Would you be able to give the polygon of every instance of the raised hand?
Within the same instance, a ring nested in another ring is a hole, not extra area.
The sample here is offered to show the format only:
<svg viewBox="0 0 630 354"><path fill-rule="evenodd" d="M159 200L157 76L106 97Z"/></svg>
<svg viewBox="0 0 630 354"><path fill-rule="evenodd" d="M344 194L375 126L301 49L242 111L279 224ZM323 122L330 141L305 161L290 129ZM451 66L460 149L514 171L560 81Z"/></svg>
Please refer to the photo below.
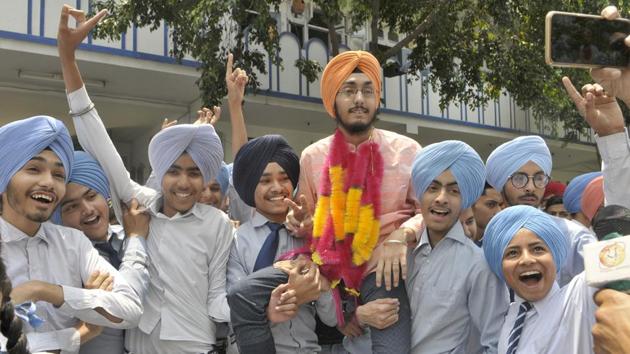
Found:
<svg viewBox="0 0 630 354"><path fill-rule="evenodd" d="M604 88L609 96L617 97L623 100L627 105L630 104L630 70L626 69L610 68L603 68L599 69L591 69L591 77ZM614 20L621 17L616 6L608 6L601 11L601 16L609 20ZM630 47L630 36L627 36L624 42L627 47Z"/></svg>
<svg viewBox="0 0 630 354"><path fill-rule="evenodd" d="M243 70L239 68L233 69L233 54L229 52L227 60L225 80L228 94L228 101L230 106L235 105L241 105L243 101L244 97L245 88L249 80L247 73Z"/></svg>
<svg viewBox="0 0 630 354"><path fill-rule="evenodd" d="M285 204L290 208L286 218L285 225L288 231L294 235L300 237L306 237L312 230L313 223L312 222L312 214L307 203L306 198L303 194L298 197L297 203L288 198L284 199Z"/></svg>
<svg viewBox="0 0 630 354"><path fill-rule="evenodd" d="M213 106L212 109L205 107L201 108L203 109L197 111L197 120L193 123L194 125L205 124L209 124L214 125L220 118L221 112L221 108L217 106Z"/></svg>
<svg viewBox="0 0 630 354"><path fill-rule="evenodd" d="M624 131L624 118L618 103L614 97L608 96L603 87L598 84L588 84L582 87L582 93L578 92L568 77L563 77L562 81L569 96L572 100L580 113L585 119L589 125L600 137Z"/></svg>
<svg viewBox="0 0 630 354"><path fill-rule="evenodd" d="M172 126L176 125L178 121L176 120L172 120L171 122L168 118L164 118L164 119L161 126L160 130L163 130Z"/></svg>
<svg viewBox="0 0 630 354"><path fill-rule="evenodd" d="M62 9L58 30L57 38L60 57L65 58L74 57L74 52L81 42L87 37L89 32L94 28L103 17L107 15L107 10L102 10L87 21L84 11L76 9L68 5L64 5ZM69 19L70 17L74 18L77 23L75 28L71 28L69 25Z"/></svg>

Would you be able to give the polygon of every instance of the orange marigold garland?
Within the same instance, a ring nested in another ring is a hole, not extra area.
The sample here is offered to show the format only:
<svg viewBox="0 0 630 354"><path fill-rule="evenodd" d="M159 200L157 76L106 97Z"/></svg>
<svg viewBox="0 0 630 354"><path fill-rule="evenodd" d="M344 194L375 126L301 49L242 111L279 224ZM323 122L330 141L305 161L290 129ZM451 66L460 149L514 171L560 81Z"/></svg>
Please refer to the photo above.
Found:
<svg viewBox="0 0 630 354"><path fill-rule="evenodd" d="M318 199L313 222L313 233L310 247L313 261L319 265L321 273L330 281L334 289L342 280L345 292L358 297L363 274L365 270L365 264L369 259L378 240L380 228L380 194L383 171L383 161L377 144L371 141L362 144L356 152L351 152L342 133L338 129L334 135L328 157L324 165L319 188ZM339 293L335 292L339 320L342 324L344 320L340 312Z"/></svg>

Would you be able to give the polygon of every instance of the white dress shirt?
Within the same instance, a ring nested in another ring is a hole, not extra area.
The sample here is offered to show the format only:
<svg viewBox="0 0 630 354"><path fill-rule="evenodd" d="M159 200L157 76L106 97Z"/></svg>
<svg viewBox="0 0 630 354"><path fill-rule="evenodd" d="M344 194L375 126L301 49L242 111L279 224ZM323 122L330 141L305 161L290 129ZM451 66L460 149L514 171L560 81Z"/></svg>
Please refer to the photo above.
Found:
<svg viewBox="0 0 630 354"><path fill-rule="evenodd" d="M335 307L331 291L321 295L316 304L305 304L300 306L297 316L289 321L277 324L271 325L271 329L277 354L312 353L321 351L315 331L316 322L315 317L316 312L326 325L333 326L337 325ZM254 266L259 253L267 237L270 233L270 229L266 224L269 220L254 209L254 213L252 219L242 225L237 229L229 260L227 282L229 287L253 272ZM279 231L279 241L276 259L292 250L302 247L305 243L304 239L290 236L284 228Z"/></svg>
<svg viewBox="0 0 630 354"><path fill-rule="evenodd" d="M630 141L627 130L623 132L603 137L596 136L596 140L602 160L602 170L604 178L604 189L606 205L619 205L630 209Z"/></svg>
<svg viewBox="0 0 630 354"><path fill-rule="evenodd" d="M570 283L560 289L556 281L547 295L542 300L532 303L532 307L527 313L521 334L516 353L554 354L559 353L575 354L580 353L592 353L593 344L591 330L594 323L594 314L596 307L593 299L593 295L597 289L588 287L585 280L585 274L581 273L572 279ZM515 301L510 306L501 331L498 349L499 354L506 354L509 335L514 325L520 305L524 300L516 294Z"/></svg>
<svg viewBox="0 0 630 354"><path fill-rule="evenodd" d="M101 257L83 233L77 230L53 224L49 222L42 223L36 234L30 237L0 217L0 234L2 238L2 257L7 267L7 274L15 287L29 280L39 280L63 286L64 303L59 309L46 302L37 302L37 315L45 321L39 328L33 328L26 323L24 327L31 352L60 349L64 352L76 352L79 348L79 334L73 327L79 320L112 328L129 328L137 326L142 312L142 303L138 295L122 275L105 260ZM81 288L95 270L108 273L114 276L114 286L111 292L100 290L88 290ZM95 311L99 306L110 314L123 320L121 323L113 323Z"/></svg>
<svg viewBox="0 0 630 354"><path fill-rule="evenodd" d="M148 289L149 275L147 267L148 263L148 258L146 248L146 240L142 237L126 237L122 226L118 225L112 225L109 229L109 233L107 240L119 253L119 258L122 257L119 269L120 275L124 277L132 288L138 295L140 299L144 299L144 295ZM104 328L101 334L80 347L80 354L124 354L124 331L120 329ZM101 254L102 257L111 262L105 255Z"/></svg>
<svg viewBox="0 0 630 354"><path fill-rule="evenodd" d="M131 336L134 340L127 340L128 349L138 353L175 351L182 352L207 352L215 342L215 327L212 321L229 322L229 310L226 298L226 268L233 236L232 226L227 216L216 208L197 203L187 212L169 217L161 213L162 199L161 193L138 184L131 179L104 126L95 108L89 109L92 105L84 87L67 95L72 112L83 112L73 118L79 141L84 149L98 161L107 175L112 191L112 200L118 217L120 212L120 200L127 202L134 198L147 207L151 215L147 248L151 261L149 265L150 285L144 300L144 311L137 330L141 332ZM169 341L169 345L155 345L157 338L162 341Z"/></svg>
<svg viewBox="0 0 630 354"><path fill-rule="evenodd" d="M432 250L426 228L418 244L409 254L409 272L406 284L412 313L411 352L415 354L426 353L467 353L474 349L489 353L496 353L499 330L508 307L509 299L507 288L490 270L483 255L482 250L466 237L460 222L456 222L440 242ZM470 333L477 333L476 345L471 345L469 338Z"/></svg>
<svg viewBox="0 0 630 354"><path fill-rule="evenodd" d="M560 287L561 287L567 284L577 275L584 271L583 246L590 243L597 242L597 238L592 231L576 221L570 220L554 216L552 217L556 224L565 235L567 235L570 245L565 262L558 273L557 281Z"/></svg>

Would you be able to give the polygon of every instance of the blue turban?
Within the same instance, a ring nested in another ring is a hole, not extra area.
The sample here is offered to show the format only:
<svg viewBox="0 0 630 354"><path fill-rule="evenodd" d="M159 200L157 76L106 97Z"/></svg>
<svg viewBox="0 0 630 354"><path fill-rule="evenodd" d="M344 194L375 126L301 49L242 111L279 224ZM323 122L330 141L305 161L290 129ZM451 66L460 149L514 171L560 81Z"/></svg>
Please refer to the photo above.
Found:
<svg viewBox="0 0 630 354"><path fill-rule="evenodd" d="M221 192L223 196L225 196L227 192L228 186L229 188L230 171L228 167L229 166L224 163L222 163L220 170L216 178L216 180L220 186Z"/></svg>
<svg viewBox="0 0 630 354"><path fill-rule="evenodd" d="M208 124L195 125L191 124L182 124L170 127L161 131L153 137L149 145L148 152L150 164L156 176L156 185L161 185L162 180L166 172L183 153L188 153L199 169L204 179L204 185L206 185L218 174L223 158L223 150L221 142L212 125Z"/></svg>
<svg viewBox="0 0 630 354"><path fill-rule="evenodd" d="M483 192L485 184L485 170L483 162L476 151L468 145L460 141L450 140L438 143L429 145L423 148L416 156L412 167L412 182L418 199L421 199L422 195L433 181L442 173L450 169L457 182L462 199L462 210L470 207L480 197Z"/></svg>
<svg viewBox="0 0 630 354"><path fill-rule="evenodd" d="M602 172L590 172L574 177L569 183L563 195L563 203L566 210L570 213L576 213L581 211L581 202L583 193L587 185L594 179L602 175Z"/></svg>
<svg viewBox="0 0 630 354"><path fill-rule="evenodd" d="M73 155L73 143L68 131L63 122L49 116L36 116L6 124L0 128L0 193L4 192L12 177L31 159L48 147L58 156L64 167L67 182L72 171Z"/></svg>
<svg viewBox="0 0 630 354"><path fill-rule="evenodd" d="M498 191L502 191L505 184L510 176L518 170L529 161L536 163L547 175L551 175L552 165L552 159L551 154L544 140L538 136L521 136L505 143L499 146L491 153L486 162L486 178L489 184Z"/></svg>
<svg viewBox="0 0 630 354"><path fill-rule="evenodd" d="M89 154L83 151L74 151L74 158L73 169L68 182L71 183L75 183L86 187L95 191L100 194L106 199L110 199L109 183L104 171L98 162Z"/></svg>
<svg viewBox="0 0 630 354"><path fill-rule="evenodd" d="M106 199L110 199L109 185L108 180L102 168L94 158L90 154L83 151L74 151L74 161L72 167L72 172L68 180L68 183L75 183L83 186L95 191L100 194ZM61 224L61 206L58 206L52 216L52 221L57 224Z"/></svg>
<svg viewBox="0 0 630 354"><path fill-rule="evenodd" d="M283 168L295 189L298 182L300 169L298 156L283 137L279 135L266 135L251 140L241 147L236 156L233 166L233 178L234 186L241 199L249 206L255 207L255 191L261 176L269 163L275 162Z"/></svg>
<svg viewBox="0 0 630 354"><path fill-rule="evenodd" d="M517 205L505 209L495 215L488 224L485 231L483 241L483 249L485 257L492 271L496 274L499 279L505 281L503 274L502 265L503 256L506 249L509 244L518 231L523 228L531 231L543 240L552 253L553 258L557 271L561 268L566 258L570 245L568 238L558 227L556 223L551 216L533 207L525 205Z"/></svg>

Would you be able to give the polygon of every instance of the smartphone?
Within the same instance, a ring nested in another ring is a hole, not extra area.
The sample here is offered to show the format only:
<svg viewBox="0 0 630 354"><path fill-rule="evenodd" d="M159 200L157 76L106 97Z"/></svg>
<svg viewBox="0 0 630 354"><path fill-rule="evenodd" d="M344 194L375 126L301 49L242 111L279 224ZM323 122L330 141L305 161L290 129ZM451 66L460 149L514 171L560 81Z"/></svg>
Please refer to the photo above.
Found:
<svg viewBox="0 0 630 354"><path fill-rule="evenodd" d="M630 20L620 19L609 21L600 16L552 11L546 15L545 38L545 57L546 63L553 66L589 68L596 67L614 67L627 68L630 63L630 51L623 41L630 33Z"/></svg>

